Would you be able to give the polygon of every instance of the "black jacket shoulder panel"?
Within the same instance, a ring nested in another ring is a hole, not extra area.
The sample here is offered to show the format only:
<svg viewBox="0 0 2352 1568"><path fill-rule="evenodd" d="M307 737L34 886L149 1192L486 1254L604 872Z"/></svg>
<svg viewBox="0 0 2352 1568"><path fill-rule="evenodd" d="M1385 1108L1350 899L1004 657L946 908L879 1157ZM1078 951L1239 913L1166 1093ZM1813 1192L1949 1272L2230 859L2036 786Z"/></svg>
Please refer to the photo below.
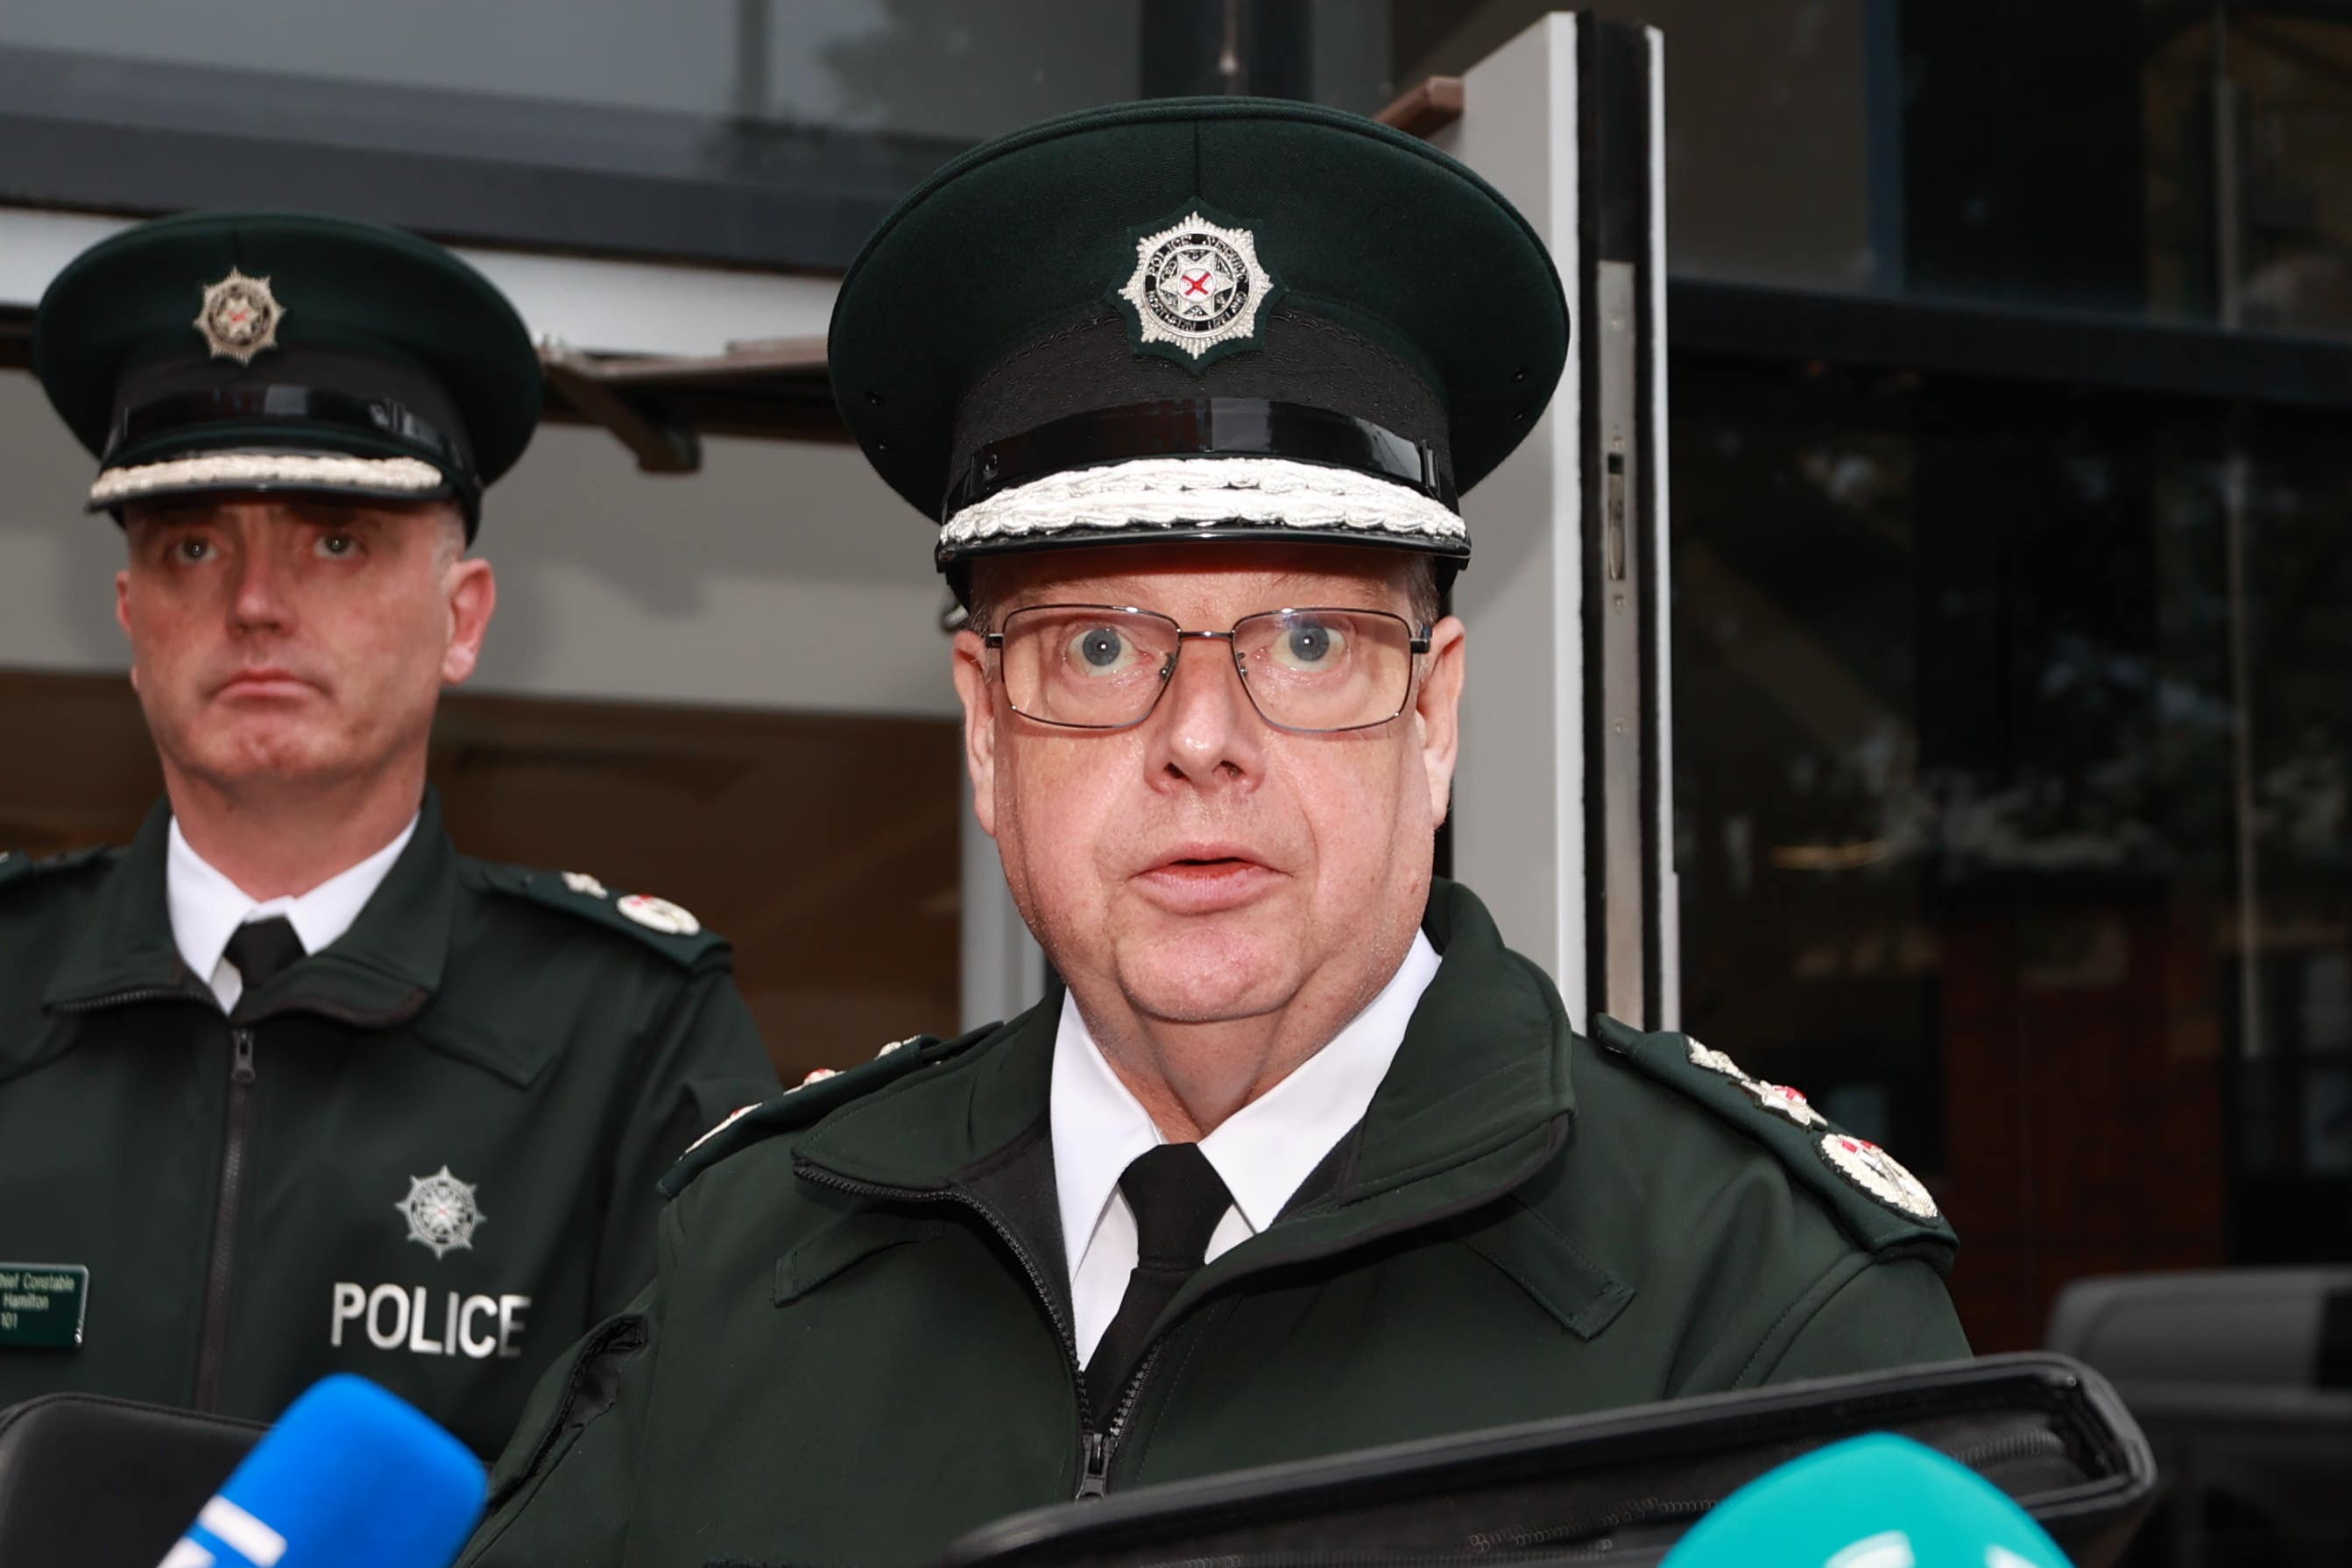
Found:
<svg viewBox="0 0 2352 1568"><path fill-rule="evenodd" d="M37 1016L58 965L85 940L89 921L103 900L122 855L119 847L92 847L37 858L19 852L0 855L0 964L5 983L0 985L0 1058L21 1044L25 1021Z"/></svg>
<svg viewBox="0 0 2352 1568"><path fill-rule="evenodd" d="M587 873L541 871L460 857L460 879L476 887L571 916L625 937L683 968L695 969L731 962L731 949L725 938L707 928L691 912L666 900L648 895L616 893Z"/></svg>
<svg viewBox="0 0 2352 1568"><path fill-rule="evenodd" d="M100 845L81 848L45 857L30 857L20 852L0 851L0 898L61 874L89 868L106 870L120 852L115 847Z"/></svg>
<svg viewBox="0 0 2352 1568"><path fill-rule="evenodd" d="M696 1141L658 1183L663 1194L675 1199L700 1173L748 1146L813 1127L838 1109L861 1100L923 1068L955 1058L1003 1027L995 1023L952 1038L919 1035L886 1045L874 1059L845 1070L820 1073L763 1103L740 1108Z"/></svg>
<svg viewBox="0 0 2352 1568"><path fill-rule="evenodd" d="M1794 1089L1753 1078L1728 1057L1680 1032L1643 1032L1604 1016L1595 1017L1591 1037L1602 1056L1696 1102L1763 1145L1782 1162L1798 1185L1819 1200L1862 1247L1876 1255L1922 1256L1941 1273L1948 1269L1958 1240L1927 1186L1880 1147L1844 1131L1816 1110Z"/></svg>

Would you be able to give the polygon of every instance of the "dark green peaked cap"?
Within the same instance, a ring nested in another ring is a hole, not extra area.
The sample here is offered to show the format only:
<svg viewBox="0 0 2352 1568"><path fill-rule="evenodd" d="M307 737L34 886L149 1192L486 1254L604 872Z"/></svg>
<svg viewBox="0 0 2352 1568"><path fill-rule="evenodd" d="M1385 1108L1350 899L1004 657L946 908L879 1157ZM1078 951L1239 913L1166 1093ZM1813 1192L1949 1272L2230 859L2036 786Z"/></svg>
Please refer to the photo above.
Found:
<svg viewBox="0 0 2352 1568"><path fill-rule="evenodd" d="M143 224L110 237L72 261L46 290L36 321L32 365L59 414L101 466L89 505L114 512L130 500L208 491L293 490L388 500L453 500L475 526L481 489L509 469L526 447L540 416L541 387L537 358L524 324L493 284L443 247L396 229L315 215L201 211Z"/></svg>
<svg viewBox="0 0 2352 1568"><path fill-rule="evenodd" d="M940 568L995 551L1171 537L1318 539L1416 549L1458 562L1470 552L1455 501L1518 445L1544 409L1565 363L1570 321L1557 269L1528 222L1482 179L1426 143L1356 115L1285 100L1215 98L1125 104L1049 121L974 149L924 183L882 224L846 274L832 319L829 358L838 406L874 466L900 496L941 525Z"/></svg>

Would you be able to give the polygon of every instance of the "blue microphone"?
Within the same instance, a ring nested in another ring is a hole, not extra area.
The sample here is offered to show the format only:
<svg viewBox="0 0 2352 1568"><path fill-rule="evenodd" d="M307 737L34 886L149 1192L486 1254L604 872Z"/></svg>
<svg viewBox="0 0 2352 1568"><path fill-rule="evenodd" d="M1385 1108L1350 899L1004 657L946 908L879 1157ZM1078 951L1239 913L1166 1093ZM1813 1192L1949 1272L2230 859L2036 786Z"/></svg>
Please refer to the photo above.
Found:
<svg viewBox="0 0 2352 1568"><path fill-rule="evenodd" d="M1906 1438L1879 1433L1835 1444L1771 1470L1717 1504L1667 1555L1661 1568L2071 1568L2070 1560L2043 1530L2000 1489L1954 1460Z"/></svg>
<svg viewBox="0 0 2352 1568"><path fill-rule="evenodd" d="M399 1398L359 1376L338 1374L321 1380L302 1394L244 1460L163 1560L161 1568L443 1568L453 1562L482 1512L488 1481L481 1462L456 1438Z"/></svg>

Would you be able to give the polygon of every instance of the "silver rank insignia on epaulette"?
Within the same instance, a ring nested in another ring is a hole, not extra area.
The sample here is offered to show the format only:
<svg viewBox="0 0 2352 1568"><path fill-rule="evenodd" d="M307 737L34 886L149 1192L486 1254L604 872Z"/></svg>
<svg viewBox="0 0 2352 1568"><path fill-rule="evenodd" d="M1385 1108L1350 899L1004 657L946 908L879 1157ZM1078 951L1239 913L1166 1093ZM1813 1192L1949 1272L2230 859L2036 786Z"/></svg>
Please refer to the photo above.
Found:
<svg viewBox="0 0 2352 1568"><path fill-rule="evenodd" d="M702 929L698 919L687 910L668 900L649 895L631 894L617 900L614 908L625 917L645 927L670 935L689 936L698 934Z"/></svg>
<svg viewBox="0 0 2352 1568"><path fill-rule="evenodd" d="M1821 1138L1818 1148L1832 1165L1868 1194L1893 1207L1921 1219L1932 1220L1939 1217L1940 1210L1925 1185L1904 1166L1877 1144L1833 1131Z"/></svg>
<svg viewBox="0 0 2352 1568"><path fill-rule="evenodd" d="M204 287L201 309L193 323L205 341L214 358L230 358L244 365L261 353L277 347L276 330L288 312L272 293L269 277L248 277L234 267L224 279Z"/></svg>
<svg viewBox="0 0 2352 1568"><path fill-rule="evenodd" d="M1695 1038L1688 1041L1688 1059L1695 1065L1720 1074L1737 1080L1746 1080L1748 1076L1728 1055L1703 1045Z"/></svg>
<svg viewBox="0 0 2352 1568"><path fill-rule="evenodd" d="M1739 1085L1764 1109L1782 1116L1802 1127L1820 1128L1828 1126L1827 1119L1811 1106L1806 1095L1792 1088L1759 1079L1746 1079Z"/></svg>
<svg viewBox="0 0 2352 1568"><path fill-rule="evenodd" d="M1828 1120L1811 1107L1806 1096L1793 1088L1753 1078L1727 1054L1705 1046L1695 1039L1688 1041L1687 1055L1692 1064L1728 1079L1764 1109L1806 1128L1827 1127Z"/></svg>

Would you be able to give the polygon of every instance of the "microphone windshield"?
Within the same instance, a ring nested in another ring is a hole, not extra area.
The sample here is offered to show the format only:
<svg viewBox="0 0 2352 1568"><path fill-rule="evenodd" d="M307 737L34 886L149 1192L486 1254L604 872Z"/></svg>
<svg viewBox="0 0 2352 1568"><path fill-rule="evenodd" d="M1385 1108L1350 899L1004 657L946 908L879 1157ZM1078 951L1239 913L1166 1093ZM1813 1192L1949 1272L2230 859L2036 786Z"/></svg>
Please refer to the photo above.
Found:
<svg viewBox="0 0 2352 1568"><path fill-rule="evenodd" d="M2046 1532L2003 1492L1969 1468L1933 1450L1904 1437L1881 1433L1832 1445L1771 1470L1717 1504L1669 1553L1661 1568L2070 1568L2070 1561Z"/></svg>
<svg viewBox="0 0 2352 1568"><path fill-rule="evenodd" d="M485 1468L459 1441L404 1401L362 1378L341 1373L318 1382L294 1403L233 1474L162 1563L165 1568L448 1568L479 1517L487 1492Z"/></svg>

